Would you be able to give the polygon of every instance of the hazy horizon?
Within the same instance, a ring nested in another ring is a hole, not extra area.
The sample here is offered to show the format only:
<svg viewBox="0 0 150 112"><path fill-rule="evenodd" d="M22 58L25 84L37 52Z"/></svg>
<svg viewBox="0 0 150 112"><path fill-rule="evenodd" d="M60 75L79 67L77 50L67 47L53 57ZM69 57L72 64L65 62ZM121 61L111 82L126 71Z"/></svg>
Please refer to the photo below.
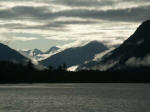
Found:
<svg viewBox="0 0 150 112"><path fill-rule="evenodd" d="M48 49L52 46L60 46L62 47L67 45L71 46L75 44L79 44L87 41L98 40L102 42L107 45L112 45L119 44L129 37L135 31L139 24L144 21L150 18L149 11L150 13L150 4L149 0L89 0L12 0L0 0L0 41L7 44L13 48L18 49L32 49L37 48L44 51Z"/></svg>

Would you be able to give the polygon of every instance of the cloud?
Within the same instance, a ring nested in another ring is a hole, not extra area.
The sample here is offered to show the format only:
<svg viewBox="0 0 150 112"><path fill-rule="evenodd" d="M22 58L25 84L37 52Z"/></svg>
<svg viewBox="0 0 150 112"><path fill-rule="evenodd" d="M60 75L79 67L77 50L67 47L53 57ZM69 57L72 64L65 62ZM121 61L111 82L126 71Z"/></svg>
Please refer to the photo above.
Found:
<svg viewBox="0 0 150 112"><path fill-rule="evenodd" d="M31 38L25 37L17 37L19 38L15 37L14 36L13 41L17 40L20 41L26 41L37 40L37 38L35 37L29 37Z"/></svg>
<svg viewBox="0 0 150 112"><path fill-rule="evenodd" d="M76 6L80 7L87 6L85 7L90 6L96 6L94 7L98 6L97 7L101 6L105 6L114 4L116 2L112 0L53 0L53 3L66 5L71 6Z"/></svg>
<svg viewBox="0 0 150 112"><path fill-rule="evenodd" d="M145 5L150 2L148 1L150 0L141 0L143 1L139 0L47 0L48 3L52 3L62 5L69 6L75 8L75 7L77 8L84 7L93 8L91 7L95 8L93 7L99 8L103 8L103 9L105 8L107 9L112 8L110 9L117 8L127 8L135 6L140 6L141 4Z"/></svg>
<svg viewBox="0 0 150 112"><path fill-rule="evenodd" d="M49 20L49 19L53 20L57 18L66 17L72 17L81 18L88 19L86 18L99 19L113 21L142 21L146 20L150 18L149 11L150 13L150 5L146 5L148 6L143 6L131 8L123 9L114 9L103 11L105 10L96 10L82 9L78 9L66 10L55 12L50 11L48 8L42 7L36 7L24 6L20 6L14 7L10 9L0 10L0 18L3 19L15 19L40 20Z"/></svg>
<svg viewBox="0 0 150 112"><path fill-rule="evenodd" d="M38 39L37 37L32 37L36 35L28 33L9 33L11 34L7 33L0 33L0 41L3 43L8 43L6 44L11 43L12 43L12 42L17 40L18 41L30 41Z"/></svg>
<svg viewBox="0 0 150 112"><path fill-rule="evenodd" d="M73 42L62 46L58 46L60 49L61 47L61 51L62 50L69 48L73 48L76 47L83 46L90 42L91 41L83 40L77 40Z"/></svg>
<svg viewBox="0 0 150 112"><path fill-rule="evenodd" d="M8 35L3 35L0 39L1 40L7 37L11 40L19 39L19 41L29 40L31 41L36 38L39 39L58 40L63 42L63 40L76 40L81 41L85 40L88 41L95 40L99 40L107 44L109 43L116 44L120 43L131 35L139 24L140 22L150 18L149 11L150 13L150 5L149 0L90 0L12 0L0 0L0 6L1 4L0 13L0 34L4 33ZM33 34L27 37L28 33Z"/></svg>
<svg viewBox="0 0 150 112"><path fill-rule="evenodd" d="M55 13L54 13L50 16L55 17L59 17L63 16L68 17L77 17L84 18L88 19L86 18L98 19L102 19L112 21L126 21L130 22L131 21L133 22L138 21L142 21L146 20L150 18L149 11L150 13L150 5L146 6L144 6L133 8L122 9L112 10L103 11L101 10L92 10L80 9L70 10L62 11Z"/></svg>
<svg viewBox="0 0 150 112"><path fill-rule="evenodd" d="M132 68L132 66L136 67L143 66L149 66L150 64L150 55L148 55L143 58L139 58L133 57L128 60L127 59L126 65L131 66Z"/></svg>
<svg viewBox="0 0 150 112"><path fill-rule="evenodd" d="M38 18L42 18L40 17L44 18L46 14L45 12L47 9L43 7L39 7L25 6L17 6L15 7L6 9L0 10L0 18L3 19L11 19L9 20L14 19L23 19Z"/></svg>

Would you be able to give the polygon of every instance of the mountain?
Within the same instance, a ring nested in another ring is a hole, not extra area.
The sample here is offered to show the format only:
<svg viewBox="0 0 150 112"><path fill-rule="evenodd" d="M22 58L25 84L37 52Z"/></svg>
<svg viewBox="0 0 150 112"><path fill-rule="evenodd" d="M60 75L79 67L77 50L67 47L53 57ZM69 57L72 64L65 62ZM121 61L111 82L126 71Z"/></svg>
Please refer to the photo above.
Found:
<svg viewBox="0 0 150 112"><path fill-rule="evenodd" d="M99 65L100 62L103 57L104 59L104 56L108 55L112 50L116 48L116 46L112 47L114 48L108 48L110 49L96 55L94 59L86 63L82 64L76 68L76 71L85 70L89 70L94 69L95 71L95 68L94 67L98 65ZM103 68L105 67L101 67L99 68Z"/></svg>
<svg viewBox="0 0 150 112"><path fill-rule="evenodd" d="M61 48L59 48L55 46L52 47L43 54L47 54L54 53L60 49Z"/></svg>
<svg viewBox="0 0 150 112"><path fill-rule="evenodd" d="M70 48L66 49L63 51L57 53L44 60L40 61L39 63L45 66L51 66L56 68L57 67L61 65L66 64L68 68L69 67L82 64L93 59L96 54L99 53L104 52L104 51L109 49L101 43L97 41L93 41L83 46L79 47Z"/></svg>
<svg viewBox="0 0 150 112"><path fill-rule="evenodd" d="M34 49L33 52L33 56L36 56L40 54L44 54L43 53L42 51L38 49Z"/></svg>
<svg viewBox="0 0 150 112"><path fill-rule="evenodd" d="M40 54L44 54L43 53L42 51L38 49L33 49L35 50L19 50L19 52L20 52L26 56L27 56L31 57L29 56L33 57L36 56Z"/></svg>
<svg viewBox="0 0 150 112"><path fill-rule="evenodd" d="M6 45L5 45L1 43L0 44L0 61L10 61L19 63L23 63L27 62L28 59L15 50L13 49L12 49Z"/></svg>
<svg viewBox="0 0 150 112"><path fill-rule="evenodd" d="M150 66L150 20L143 22L137 29L134 34L129 37L124 43L114 50L107 54L103 56L103 57L100 62L96 63L98 64L93 65L92 69L107 70L116 70L125 69L129 67L135 68L140 67Z"/></svg>
<svg viewBox="0 0 150 112"><path fill-rule="evenodd" d="M42 51L36 48L33 50L19 50L20 53L25 56L31 59L40 60L47 58L52 54L58 51L60 48L54 46L52 47L48 50L46 52L42 52Z"/></svg>

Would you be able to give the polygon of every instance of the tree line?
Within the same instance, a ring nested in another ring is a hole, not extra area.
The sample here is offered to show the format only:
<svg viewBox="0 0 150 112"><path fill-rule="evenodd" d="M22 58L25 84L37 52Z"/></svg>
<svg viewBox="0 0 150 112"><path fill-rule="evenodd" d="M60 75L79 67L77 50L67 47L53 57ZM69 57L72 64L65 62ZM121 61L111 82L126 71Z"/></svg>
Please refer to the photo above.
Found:
<svg viewBox="0 0 150 112"><path fill-rule="evenodd" d="M31 61L29 61L26 65L18 64L10 62L5 61L1 61L0 64L0 83L149 83L150 81L150 71L149 73L150 68L135 68L137 69L128 68L124 70L111 71L107 71L89 70L84 70L75 72L67 71L67 67L65 64L61 66L60 66L56 69L55 69L52 67L50 67L46 69L40 70L35 68Z"/></svg>

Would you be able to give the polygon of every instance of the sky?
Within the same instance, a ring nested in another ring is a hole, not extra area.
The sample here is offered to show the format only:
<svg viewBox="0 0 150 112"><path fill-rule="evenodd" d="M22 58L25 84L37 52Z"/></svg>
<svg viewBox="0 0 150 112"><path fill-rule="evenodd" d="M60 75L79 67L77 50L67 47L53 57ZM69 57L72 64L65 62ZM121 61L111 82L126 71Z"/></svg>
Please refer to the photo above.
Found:
<svg viewBox="0 0 150 112"><path fill-rule="evenodd" d="M0 42L7 44L15 49L31 49L38 48L42 50L46 50L53 46L66 47L78 45L84 42L88 42L94 40L98 40L109 46L114 45L120 44L131 35L132 35L138 26L144 21L150 18L150 0L0 0Z"/></svg>

